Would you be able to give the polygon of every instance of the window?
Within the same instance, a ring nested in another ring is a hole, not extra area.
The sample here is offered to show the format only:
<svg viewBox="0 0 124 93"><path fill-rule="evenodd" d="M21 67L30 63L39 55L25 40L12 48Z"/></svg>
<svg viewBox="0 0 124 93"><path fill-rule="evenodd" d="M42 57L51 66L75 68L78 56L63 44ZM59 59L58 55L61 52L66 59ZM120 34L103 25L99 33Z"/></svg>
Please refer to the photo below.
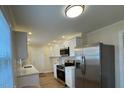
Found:
<svg viewBox="0 0 124 93"><path fill-rule="evenodd" d="M11 48L12 50L11 45L11 33L10 28L6 20L1 11L0 9L0 87L3 88L7 88L5 87L9 88L13 87L13 81L12 66L12 55Z"/></svg>

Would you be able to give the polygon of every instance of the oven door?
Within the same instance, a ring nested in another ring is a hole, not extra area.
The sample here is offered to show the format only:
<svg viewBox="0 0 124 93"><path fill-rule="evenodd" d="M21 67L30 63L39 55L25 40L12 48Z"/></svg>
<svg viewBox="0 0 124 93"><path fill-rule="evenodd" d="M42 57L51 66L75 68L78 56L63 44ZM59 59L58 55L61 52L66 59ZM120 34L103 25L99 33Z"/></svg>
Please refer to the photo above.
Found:
<svg viewBox="0 0 124 93"><path fill-rule="evenodd" d="M65 82L65 71L62 69L58 69L57 67L57 78Z"/></svg>

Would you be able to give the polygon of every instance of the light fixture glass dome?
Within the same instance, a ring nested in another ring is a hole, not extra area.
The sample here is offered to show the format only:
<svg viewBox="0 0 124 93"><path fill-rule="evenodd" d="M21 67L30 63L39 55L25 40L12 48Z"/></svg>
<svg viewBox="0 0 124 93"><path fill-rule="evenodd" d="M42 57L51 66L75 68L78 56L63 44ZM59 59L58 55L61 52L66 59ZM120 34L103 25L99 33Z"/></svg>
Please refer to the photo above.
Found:
<svg viewBox="0 0 124 93"><path fill-rule="evenodd" d="M68 7L67 5L65 12L66 16L72 18L77 17L82 14L82 13L84 10L84 5L69 5Z"/></svg>

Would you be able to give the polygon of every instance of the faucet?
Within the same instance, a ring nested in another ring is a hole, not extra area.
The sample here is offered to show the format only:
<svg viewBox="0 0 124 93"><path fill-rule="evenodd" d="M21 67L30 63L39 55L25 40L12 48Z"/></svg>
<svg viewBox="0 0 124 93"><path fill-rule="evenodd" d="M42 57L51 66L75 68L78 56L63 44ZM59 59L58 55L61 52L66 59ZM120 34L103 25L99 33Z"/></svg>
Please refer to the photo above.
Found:
<svg viewBox="0 0 124 93"><path fill-rule="evenodd" d="M19 61L20 67L23 67L24 65L23 59L21 58L19 58Z"/></svg>

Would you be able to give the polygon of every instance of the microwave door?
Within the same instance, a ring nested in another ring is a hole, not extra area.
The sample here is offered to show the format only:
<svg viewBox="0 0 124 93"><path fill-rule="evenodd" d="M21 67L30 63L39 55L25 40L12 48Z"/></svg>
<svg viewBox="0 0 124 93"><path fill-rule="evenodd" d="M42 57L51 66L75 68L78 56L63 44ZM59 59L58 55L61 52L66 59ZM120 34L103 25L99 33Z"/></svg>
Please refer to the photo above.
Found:
<svg viewBox="0 0 124 93"><path fill-rule="evenodd" d="M68 48L62 49L60 49L60 55L63 56L69 56L70 55L69 46Z"/></svg>

